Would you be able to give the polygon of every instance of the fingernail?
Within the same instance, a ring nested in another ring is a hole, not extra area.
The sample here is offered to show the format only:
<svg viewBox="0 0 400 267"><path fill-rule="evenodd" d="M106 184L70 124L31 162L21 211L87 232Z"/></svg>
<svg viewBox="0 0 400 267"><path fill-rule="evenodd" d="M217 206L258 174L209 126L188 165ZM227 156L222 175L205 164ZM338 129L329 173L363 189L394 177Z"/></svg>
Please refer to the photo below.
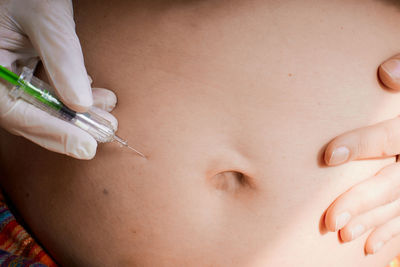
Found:
<svg viewBox="0 0 400 267"><path fill-rule="evenodd" d="M359 237L364 231L365 229L363 225L358 225L354 227L352 231L351 229L351 240L355 240L354 239Z"/></svg>
<svg viewBox="0 0 400 267"><path fill-rule="evenodd" d="M344 162L348 159L350 152L348 148L344 146L343 146L336 148L332 153L329 162L329 164L336 165Z"/></svg>
<svg viewBox="0 0 400 267"><path fill-rule="evenodd" d="M111 111L115 108L117 101L116 95L113 93L109 93L107 96L107 111Z"/></svg>
<svg viewBox="0 0 400 267"><path fill-rule="evenodd" d="M393 79L400 79L400 60L394 59L390 59L382 64L381 67L384 72Z"/></svg>
<svg viewBox="0 0 400 267"><path fill-rule="evenodd" d="M343 213L337 217L336 221L335 230L336 231L337 231L345 226L350 219L351 216L350 215L348 212L345 212Z"/></svg>
<svg viewBox="0 0 400 267"><path fill-rule="evenodd" d="M374 254L380 250L383 246L384 243L382 242L383 241L379 242L373 246L373 254Z"/></svg>

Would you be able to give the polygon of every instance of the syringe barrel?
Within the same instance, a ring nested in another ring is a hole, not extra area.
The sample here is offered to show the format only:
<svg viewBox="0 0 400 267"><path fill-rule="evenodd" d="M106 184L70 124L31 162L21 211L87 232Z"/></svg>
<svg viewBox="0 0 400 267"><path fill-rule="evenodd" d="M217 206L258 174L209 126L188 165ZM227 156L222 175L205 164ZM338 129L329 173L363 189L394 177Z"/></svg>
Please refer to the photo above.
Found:
<svg viewBox="0 0 400 267"><path fill-rule="evenodd" d="M111 123L106 119L95 113L93 109L91 109L85 113L76 113L76 115L70 122L75 125L84 130L94 137L97 141L101 143L110 142L114 140L115 132Z"/></svg>
<svg viewBox="0 0 400 267"><path fill-rule="evenodd" d="M87 132L99 142L110 142L114 140L115 132L111 123L96 112L94 108L89 109L89 111L84 113L79 113L70 109L55 97L55 90L48 84L34 76L33 75L33 70L26 67L24 67L18 81L19 85L15 86L10 92L10 95L14 98L20 98L46 112L51 115L70 123L82 129Z"/></svg>

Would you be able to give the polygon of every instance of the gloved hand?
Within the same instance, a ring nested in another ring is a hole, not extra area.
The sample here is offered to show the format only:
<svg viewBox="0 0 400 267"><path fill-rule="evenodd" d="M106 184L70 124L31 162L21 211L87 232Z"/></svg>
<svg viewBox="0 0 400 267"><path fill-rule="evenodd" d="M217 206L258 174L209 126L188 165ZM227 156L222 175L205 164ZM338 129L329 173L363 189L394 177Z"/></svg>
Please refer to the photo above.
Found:
<svg viewBox="0 0 400 267"><path fill-rule="evenodd" d="M40 58L42 61L51 84L55 89L60 100L74 111L85 112L93 103L90 80L85 69L83 57L79 40L75 32L72 4L70 0L0 0L0 64L19 74L23 65L34 67ZM31 105L21 100L15 101L8 95L9 91L6 82L0 81L0 126L13 134L22 136L47 149L81 159L92 159L96 153L97 143L88 133L68 123L53 117ZM98 89L93 91L94 103L108 111L112 110L116 103L116 95L110 91L105 89ZM111 121L116 128L117 120L110 114L104 111L102 115Z"/></svg>
<svg viewBox="0 0 400 267"><path fill-rule="evenodd" d="M329 207L326 212L325 219L326 228L331 231L339 231L342 242L349 242L372 230L368 235L365 245L365 253L372 254L378 252L390 239L400 234L400 162L396 162L382 168L379 172L349 189L338 197ZM334 138L328 145L325 151L325 161L327 165L332 166L340 165L353 160L392 157L400 154L400 115L398 117L369 126L353 130ZM379 68L379 76L382 82L388 87L395 90L400 90L400 54L385 61Z"/></svg>

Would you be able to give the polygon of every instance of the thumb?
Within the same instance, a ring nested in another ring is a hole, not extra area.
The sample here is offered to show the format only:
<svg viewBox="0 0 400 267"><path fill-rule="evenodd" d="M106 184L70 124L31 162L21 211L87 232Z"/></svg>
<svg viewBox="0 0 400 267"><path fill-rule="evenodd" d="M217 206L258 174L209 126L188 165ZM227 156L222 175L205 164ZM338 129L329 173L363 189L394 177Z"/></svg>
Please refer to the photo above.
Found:
<svg viewBox="0 0 400 267"><path fill-rule="evenodd" d="M90 84L85 67L80 43L75 31L75 24L73 18L72 5L70 1L60 0L55 1L28 1L25 3L34 3L35 7L31 7L39 13L33 12L28 8L19 9L17 18L23 32L27 34L36 50L40 56L51 83L55 89L62 102L72 109L80 112L84 112L91 106L93 102Z"/></svg>
<svg viewBox="0 0 400 267"><path fill-rule="evenodd" d="M379 77L383 84L388 87L395 90L399 90L400 92L400 54L398 54L388 59L380 65L378 72Z"/></svg>

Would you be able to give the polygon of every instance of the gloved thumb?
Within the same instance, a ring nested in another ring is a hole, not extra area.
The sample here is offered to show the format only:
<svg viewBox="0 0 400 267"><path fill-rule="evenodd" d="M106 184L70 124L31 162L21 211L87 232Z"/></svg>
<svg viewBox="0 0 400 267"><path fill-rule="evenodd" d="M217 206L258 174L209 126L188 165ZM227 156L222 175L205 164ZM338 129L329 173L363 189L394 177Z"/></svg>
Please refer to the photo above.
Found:
<svg viewBox="0 0 400 267"><path fill-rule="evenodd" d="M84 63L82 52L79 40L76 34L71 1L65 0L59 1L25 1L28 5L32 2L35 3L34 9L27 7L23 9L13 10L17 15L17 21L25 34L27 34L42 61L50 81L56 91L62 102L75 111L84 112L93 104L91 89Z"/></svg>
<svg viewBox="0 0 400 267"><path fill-rule="evenodd" d="M383 84L388 87L395 90L399 90L400 92L400 54L398 54L390 58L381 64L378 71L379 77Z"/></svg>

